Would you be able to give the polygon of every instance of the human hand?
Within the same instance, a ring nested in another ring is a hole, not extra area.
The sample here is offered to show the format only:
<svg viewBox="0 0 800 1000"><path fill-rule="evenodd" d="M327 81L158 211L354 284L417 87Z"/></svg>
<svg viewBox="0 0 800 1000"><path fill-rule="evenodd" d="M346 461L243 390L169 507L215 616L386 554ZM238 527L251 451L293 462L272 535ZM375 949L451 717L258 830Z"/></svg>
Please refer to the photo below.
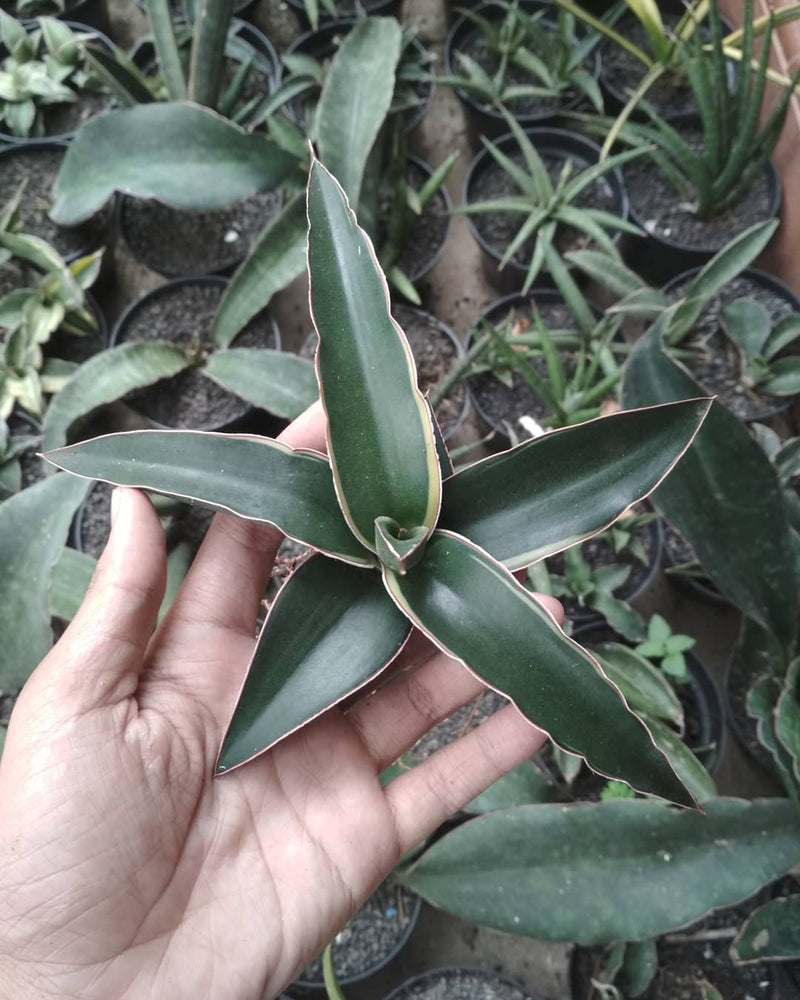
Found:
<svg viewBox="0 0 800 1000"><path fill-rule="evenodd" d="M153 632L165 582L165 542L159 519L144 493L120 488L115 491L112 533L83 606L65 634L27 682L12 715L0 770L0 996L5 1000L152 998L234 1000L273 997L315 957L407 851L496 779L536 751L545 737L510 706L382 789L378 775L432 725L475 697L484 687L462 666L414 635L386 684L341 708L333 708L259 758L220 778L213 777L215 759L255 642L253 626L281 537L273 528L218 514L177 598L158 630ZM281 438L296 447L324 448L323 416L316 405L288 428ZM562 616L559 603L542 598L554 615Z"/></svg>

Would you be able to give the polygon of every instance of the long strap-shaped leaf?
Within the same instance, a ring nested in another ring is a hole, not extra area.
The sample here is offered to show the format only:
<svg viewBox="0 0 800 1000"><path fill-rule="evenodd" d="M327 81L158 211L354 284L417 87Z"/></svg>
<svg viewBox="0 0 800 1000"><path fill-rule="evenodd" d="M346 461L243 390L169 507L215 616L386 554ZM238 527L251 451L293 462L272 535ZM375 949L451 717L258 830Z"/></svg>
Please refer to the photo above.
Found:
<svg viewBox="0 0 800 1000"><path fill-rule="evenodd" d="M168 0L147 0L147 13L151 24L159 66L170 100L183 100L187 95L186 84L173 24L172 13Z"/></svg>
<svg viewBox="0 0 800 1000"><path fill-rule="evenodd" d="M695 400L618 414L548 434L471 466L445 481L439 526L464 535L511 569L518 569L572 545L609 526L630 505L648 495L670 471L690 445L710 406L709 400Z"/></svg>
<svg viewBox="0 0 800 1000"><path fill-rule="evenodd" d="M298 194L282 208L281 212L272 219L260 236L257 244L236 272L227 286L214 319L213 338L217 347L228 347L238 332L259 312L267 306L274 293L282 289L306 268L307 223L304 196Z"/></svg>
<svg viewBox="0 0 800 1000"><path fill-rule="evenodd" d="M55 183L51 218L60 225L76 225L98 211L117 189L143 198L155 198L182 209L201 210L217 208L258 191L275 189L295 166L297 161L264 136L247 133L208 109L181 102L154 102L111 112L94 118L81 128L68 149Z"/></svg>
<svg viewBox="0 0 800 1000"><path fill-rule="evenodd" d="M287 535L338 558L361 565L374 565L374 558L360 546L347 527L336 503L330 467L325 457L309 451L297 450L268 438L190 431L142 431L107 435L48 453L47 460L71 473L124 486L136 487L194 502L213 509L228 511L242 517L275 525Z"/></svg>
<svg viewBox="0 0 800 1000"><path fill-rule="evenodd" d="M340 186L316 159L312 164L308 190L310 299L312 315L319 337L317 360L322 400L328 416L328 448L342 510L355 535L368 547L375 549L376 518L392 518L403 530L433 527L440 507L441 483L430 410L418 388L412 354L403 332L391 316L387 284L378 264L371 241L359 227Z"/></svg>
<svg viewBox="0 0 800 1000"><path fill-rule="evenodd" d="M67 476L60 475L50 477L13 496L0 505L0 565L4 566L0 579L0 634L4 635L0 648L0 690L11 691L18 689L51 647L49 595L52 569L63 548L70 522L88 487L87 483Z"/></svg>
<svg viewBox="0 0 800 1000"><path fill-rule="evenodd" d="M793 647L797 628L798 582L795 575L790 530L777 476L767 457L732 414L716 402L688 452L673 474L658 487L653 499L665 516L693 546L702 565L727 598L776 636L786 652ZM660 339L661 325L657 322L633 350L625 369L622 396L626 408L697 396L699 387L684 368L663 352Z"/></svg>
<svg viewBox="0 0 800 1000"><path fill-rule="evenodd" d="M225 42L233 7L233 0L200 0L194 25L189 81L189 96L191 100L208 107L215 107L218 98L224 65Z"/></svg>
<svg viewBox="0 0 800 1000"><path fill-rule="evenodd" d="M127 343L102 352L92 357L79 368L54 398L46 414L44 426L43 448L47 450L59 447L66 442L69 429L74 422L97 407L120 399L128 392L148 386L164 378L174 376L189 366L191 360L185 352L171 345L159 343Z"/></svg>
<svg viewBox="0 0 800 1000"><path fill-rule="evenodd" d="M293 354L276 350L252 348L233 348L212 353L202 371L225 388L252 404L278 416L294 420L319 397L315 369L310 361Z"/></svg>
<svg viewBox="0 0 800 1000"><path fill-rule="evenodd" d="M633 787L689 806L694 802L637 716L633 714L588 653L564 634L552 618L504 568L479 548L458 535L438 530L429 540L422 560L404 576L385 571L386 587L403 611L446 652L459 659L485 682L511 699L529 720L548 733L561 748L584 757L600 773L629 782Z"/></svg>
<svg viewBox="0 0 800 1000"><path fill-rule="evenodd" d="M721 798L704 803L705 813L675 810L654 802L621 800L581 806L535 805L500 811L466 823L434 844L402 877L402 881L429 901L464 918L508 932L587 945L646 938L688 925L713 909L739 902L795 865L800 847L800 820L795 805L783 799L768 799L752 802Z"/></svg>
<svg viewBox="0 0 800 1000"><path fill-rule="evenodd" d="M368 157L389 109L395 84L395 68L399 58L401 45L401 30L396 18L368 17L357 23L347 35L332 61L320 95L316 116L320 158L339 181L353 205L358 206L361 184Z"/></svg>
<svg viewBox="0 0 800 1000"><path fill-rule="evenodd" d="M286 583L273 604L262 631L218 759L217 772L227 771L255 756L373 679L401 651L412 626L387 596L378 574L337 564L319 555L302 565Z"/></svg>

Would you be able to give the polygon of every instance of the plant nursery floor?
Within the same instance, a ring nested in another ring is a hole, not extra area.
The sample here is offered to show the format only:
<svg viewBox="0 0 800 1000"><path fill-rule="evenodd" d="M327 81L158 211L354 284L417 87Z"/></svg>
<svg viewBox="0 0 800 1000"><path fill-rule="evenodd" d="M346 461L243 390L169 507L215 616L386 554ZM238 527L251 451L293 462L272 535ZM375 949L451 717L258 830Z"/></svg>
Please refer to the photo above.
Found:
<svg viewBox="0 0 800 1000"><path fill-rule="evenodd" d="M440 913L425 905L408 947L381 973L345 990L348 1000L380 1000L407 977L441 965L472 965L504 972L542 1000L568 1000L570 995L568 969L570 946L540 942L498 933ZM423 305L445 322L462 341L484 307L500 296L483 275L480 254L463 217L454 216L445 250L422 289ZM722 679L737 627L737 613L730 608L705 605L686 599L662 577L637 606L645 615L657 608L677 631L697 637L696 651L718 681ZM459 101L451 89L437 88L428 115L412 135L412 150L436 166L454 149L461 154L447 184L454 204L460 204L463 181L473 153ZM778 791L769 775L751 762L728 732L723 761L715 777L720 794L756 797ZM116 285L98 290L109 321L112 325L123 304L164 280L133 261L123 244L114 249L117 266ZM274 311L286 349L297 349L310 329L305 282L300 280L279 296ZM405 0L402 19L416 22L423 42L441 57L448 24L444 0ZM281 49L297 32L291 12L277 0L259 0L252 19ZM129 45L146 30L143 16L131 0L109 0L113 32L118 43ZM482 433L471 418L458 434L455 445L477 439ZM788 983L780 989L783 998L797 996Z"/></svg>

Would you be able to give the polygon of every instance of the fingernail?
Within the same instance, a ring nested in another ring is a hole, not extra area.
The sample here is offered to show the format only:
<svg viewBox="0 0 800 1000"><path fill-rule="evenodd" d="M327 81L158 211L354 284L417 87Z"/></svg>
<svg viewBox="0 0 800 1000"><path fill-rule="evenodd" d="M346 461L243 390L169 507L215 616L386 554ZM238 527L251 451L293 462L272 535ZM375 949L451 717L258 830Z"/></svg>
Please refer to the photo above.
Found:
<svg viewBox="0 0 800 1000"><path fill-rule="evenodd" d="M110 511L111 526L113 527L118 514L121 501L121 492L119 488L115 488L112 492L111 496Z"/></svg>

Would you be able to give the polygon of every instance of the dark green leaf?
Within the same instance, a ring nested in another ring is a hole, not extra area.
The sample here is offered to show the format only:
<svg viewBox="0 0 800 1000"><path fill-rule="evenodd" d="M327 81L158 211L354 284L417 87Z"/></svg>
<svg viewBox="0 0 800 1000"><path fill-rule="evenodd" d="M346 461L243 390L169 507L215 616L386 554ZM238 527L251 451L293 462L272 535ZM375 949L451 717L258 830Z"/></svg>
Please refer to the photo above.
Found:
<svg viewBox="0 0 800 1000"><path fill-rule="evenodd" d="M634 1000L640 996L646 991L653 979L658 968L658 956L655 942L651 939L641 941L633 941L626 944L623 964L619 974L618 980L626 998Z"/></svg>
<svg viewBox="0 0 800 1000"><path fill-rule="evenodd" d="M250 759L373 679L401 650L411 626L386 595L378 574L335 563L319 555L305 562L284 585L269 612L232 719L220 751L216 772L226 771Z"/></svg>
<svg viewBox="0 0 800 1000"><path fill-rule="evenodd" d="M693 547L708 575L727 598L777 636L786 649L792 648L796 631L797 588L788 523L776 474L761 448L726 409L715 402L694 443L676 469L655 492L653 500L668 520ZM635 348L627 363L623 384L623 402L626 408L696 396L700 389L686 371L662 351L657 323Z"/></svg>
<svg viewBox="0 0 800 1000"><path fill-rule="evenodd" d="M76 475L98 479L118 485L138 487L229 512L248 519L274 524L288 535L332 555L360 565L373 565L374 559L354 539L337 507L329 463L324 457L310 451L296 450L268 438L189 431L143 431L108 435L48 453L48 461Z"/></svg>
<svg viewBox="0 0 800 1000"><path fill-rule="evenodd" d="M88 45L84 47L87 58L87 62L112 92L118 101L126 106L153 102L154 97L138 70L128 57L119 50L112 56L106 50L99 46Z"/></svg>
<svg viewBox="0 0 800 1000"><path fill-rule="evenodd" d="M544 435L478 463L445 481L439 525L469 538L513 570L573 545L607 527L631 505L651 492L685 451L709 407L707 399L692 402L622 413Z"/></svg>
<svg viewBox="0 0 800 1000"><path fill-rule="evenodd" d="M166 87L170 100L181 100L186 98L187 94L186 84L173 22L172 11L168 0L147 0L147 13L151 24L160 73Z"/></svg>
<svg viewBox="0 0 800 1000"><path fill-rule="evenodd" d="M510 573L481 550L459 536L438 531L431 537L421 561L403 577L385 571L386 586L401 608L440 648L460 660L487 684L511 699L529 720L549 734L560 747L582 756L597 772L626 781L636 788L686 804L693 803L661 752L656 749L646 729L625 704L617 689L606 680L596 662L558 627L554 620Z"/></svg>
<svg viewBox="0 0 800 1000"><path fill-rule="evenodd" d="M675 810L651 801L622 800L572 807L557 805L531 805L489 814L470 821L440 839L400 878L428 901L466 919L512 933L589 945L650 937L688 925L715 908L732 905L788 871L800 855L800 818L793 803L778 799L751 802L720 798L705 803L705 813Z"/></svg>
<svg viewBox="0 0 800 1000"><path fill-rule="evenodd" d="M224 58L229 25L234 4L232 0L198 0L196 15L193 31L188 92L190 100L208 107L215 107L219 94L225 62Z"/></svg>
<svg viewBox="0 0 800 1000"><path fill-rule="evenodd" d="M340 503L350 526L362 543L375 551L375 518L390 517L403 529L432 528L439 511L441 484L430 410L417 386L415 366L406 338L391 316L388 289L368 238L357 224L340 187L318 161L313 162L308 189L310 291L312 315L319 337L317 362L323 403L328 416L329 450Z"/></svg>
<svg viewBox="0 0 800 1000"><path fill-rule="evenodd" d="M555 789L542 772L530 761L525 761L499 779L466 806L465 811L472 813L483 813L525 804L549 802L555 798Z"/></svg>

